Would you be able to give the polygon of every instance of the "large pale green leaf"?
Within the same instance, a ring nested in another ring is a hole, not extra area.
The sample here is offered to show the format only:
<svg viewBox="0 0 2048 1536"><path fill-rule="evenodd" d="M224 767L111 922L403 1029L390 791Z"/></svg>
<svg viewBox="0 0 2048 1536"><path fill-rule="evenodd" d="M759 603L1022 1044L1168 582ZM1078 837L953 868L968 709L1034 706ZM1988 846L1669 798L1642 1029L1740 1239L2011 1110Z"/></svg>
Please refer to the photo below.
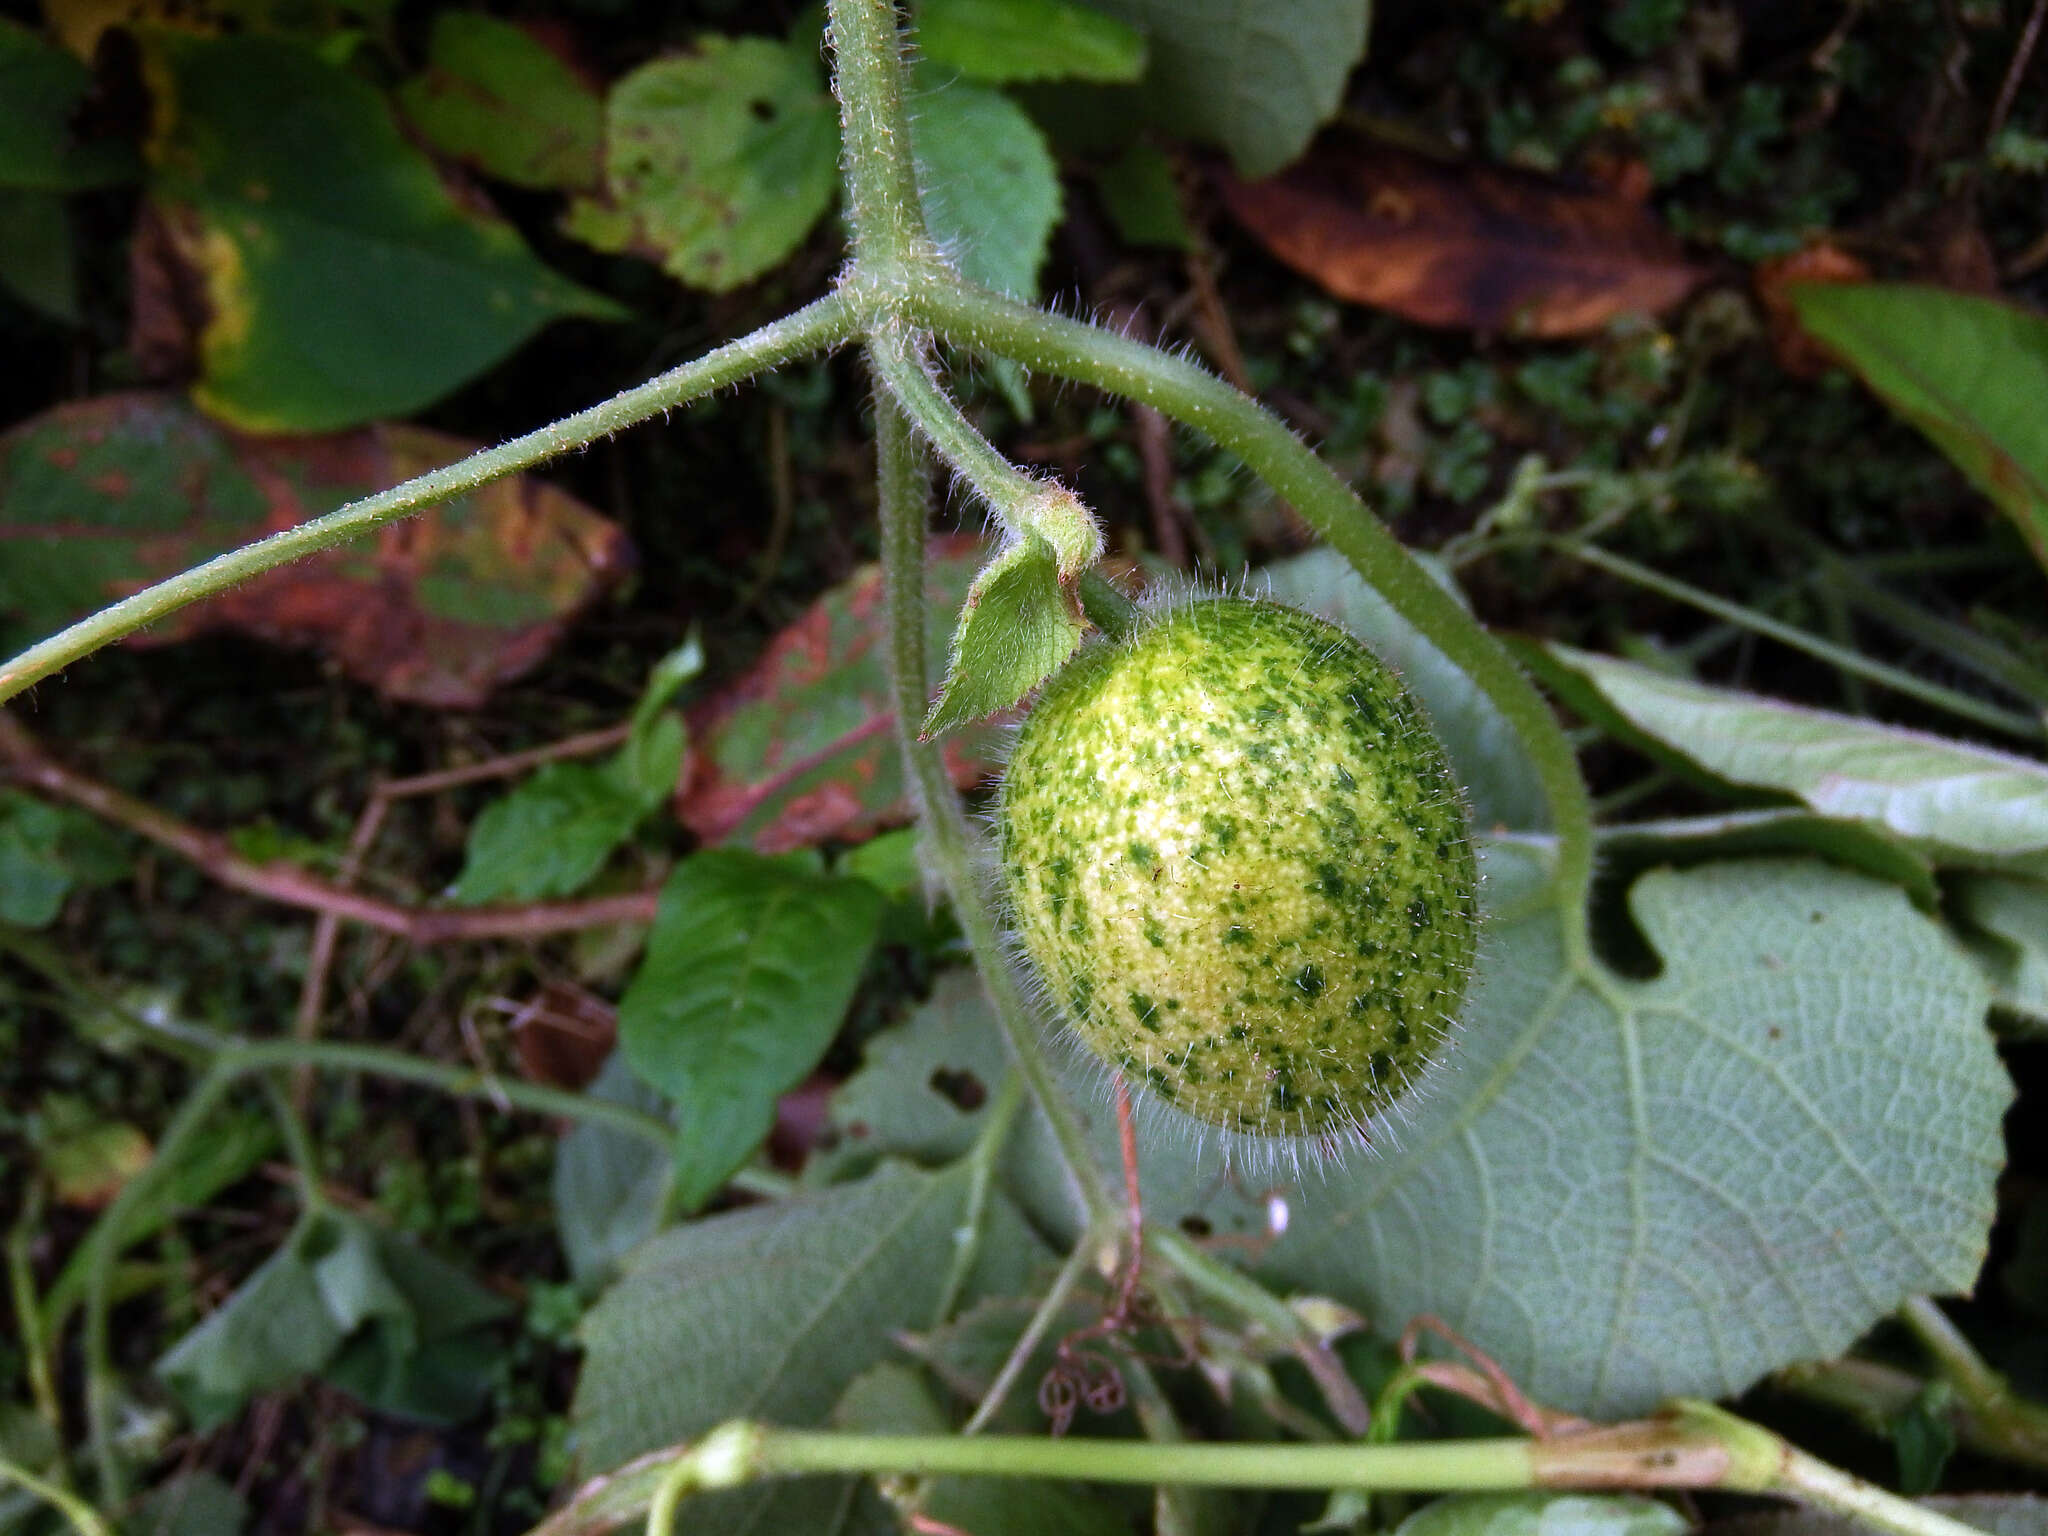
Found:
<svg viewBox="0 0 2048 1536"><path fill-rule="evenodd" d="M933 1175L890 1164L860 1183L710 1218L667 1233L638 1250L624 1278L587 1317L574 1418L585 1471L597 1473L649 1450L687 1439L730 1417L745 1416L788 1425L822 1425L850 1381L894 1352L891 1330L930 1327L965 1212L970 1178L964 1167ZM689 1506L692 1533L799 1531L838 1536L856 1524L849 1484L811 1480L726 1493ZM1000 1194L989 1203L969 1296L1021 1289L1031 1265L1045 1252Z"/></svg>
<svg viewBox="0 0 2048 1536"><path fill-rule="evenodd" d="M1023 110L1002 94L984 87L956 82L930 85L913 96L909 106L921 201L931 234L966 278L1017 298L1034 298L1051 231L1060 218L1062 201L1056 166L1042 133Z"/></svg>
<svg viewBox="0 0 2048 1536"><path fill-rule="evenodd" d="M1365 52L1370 13L1370 0L1166 0L1092 0L1096 7L1144 32L1150 45L1150 67L1130 106L1162 127L1227 148L1241 176L1256 178L1272 174L1298 156L1317 127L1336 111L1347 76Z"/></svg>
<svg viewBox="0 0 2048 1536"><path fill-rule="evenodd" d="M2048 1536L2048 1498L2030 1494L1980 1494L1937 1496L1915 1501L1925 1508L1995 1536ZM1854 1536L1865 1529L1852 1518L1815 1509L1784 1508L1714 1521L1705 1527L1706 1536Z"/></svg>
<svg viewBox="0 0 2048 1536"><path fill-rule="evenodd" d="M1789 292L1804 327L1840 355L1891 407L1923 431L1977 487L2014 519L2042 564L2048 567L2048 412L2048 320L2028 309L1924 284L1792 284Z"/></svg>
<svg viewBox="0 0 2048 1536"><path fill-rule="evenodd" d="M443 10L435 16L426 71L401 86L396 94L404 112L438 149L506 182L533 188L587 190L597 187L601 177L603 104L597 92L527 30L478 12Z"/></svg>
<svg viewBox="0 0 2048 1536"><path fill-rule="evenodd" d="M306 48L269 36L208 38L164 31L150 35L158 118L149 148L152 197L172 248L195 269L209 315L199 338L200 377L193 394L207 410L238 426L259 431L322 431L416 411L493 364L547 322L565 316L616 317L617 306L553 273L533 256L511 225L451 196L428 160L402 137L383 96L371 85Z"/></svg>
<svg viewBox="0 0 2048 1536"><path fill-rule="evenodd" d="M734 850L708 850L681 863L663 889L643 964L620 1003L619 1038L626 1059L638 1076L664 1093L678 1108L676 1201L686 1209L702 1204L765 1137L773 1122L775 1100L809 1073L838 1029L877 931L883 903L880 892L865 880L817 875L799 866Z"/></svg>
<svg viewBox="0 0 2048 1536"><path fill-rule="evenodd" d="M1985 1252L2010 1087L1983 1024L1987 988L1936 926L1892 887L1818 864L1753 860L1645 876L1631 891L1631 909L1663 971L1648 982L1566 971L1554 910L1525 907L1544 863L1533 851L1498 844L1486 858L1496 919L1484 942L1477 999L1453 1066L1385 1151L1302 1181L1272 1267L1289 1283L1346 1299L1389 1328L1427 1310L1464 1332L1540 1400L1601 1415L1640 1412L1666 1396L1734 1394L1766 1371L1801 1358L1834 1356L1908 1295L1969 1289Z"/></svg>
<svg viewBox="0 0 2048 1536"><path fill-rule="evenodd" d="M615 84L605 105L605 200L585 199L573 205L565 228L602 250L638 250L684 283L722 293L776 266L794 250L832 201L838 170L837 119L813 48L759 37L730 38L713 34L703 37L692 55L654 60Z"/></svg>
<svg viewBox="0 0 2048 1536"><path fill-rule="evenodd" d="M1554 645L1550 654L1586 679L1637 730L1723 781L1793 796L1821 815L1864 823L1907 840L1946 863L1981 862L2048 850L2048 765L1990 749L1674 678L1646 667Z"/></svg>
<svg viewBox="0 0 2048 1536"><path fill-rule="evenodd" d="M1690 1522L1671 1506L1640 1495L1509 1492L1456 1495L1438 1499L1404 1519L1394 1536L1684 1536Z"/></svg>
<svg viewBox="0 0 2048 1536"><path fill-rule="evenodd" d="M921 57L934 64L991 83L1068 79L1125 83L1138 81L1144 71L1146 50L1143 34L1093 9L1064 0L921 0L916 11L916 41Z"/></svg>
<svg viewBox="0 0 2048 1536"><path fill-rule="evenodd" d="M1548 815L1540 780L1516 733L1483 691L1380 597L1336 550L1322 547L1270 564L1258 574L1275 599L1330 620L1353 633L1394 668L1425 705L1473 809L1475 823L1483 829L1526 831L1548 827ZM1452 578L1432 566L1432 574L1463 602Z"/></svg>

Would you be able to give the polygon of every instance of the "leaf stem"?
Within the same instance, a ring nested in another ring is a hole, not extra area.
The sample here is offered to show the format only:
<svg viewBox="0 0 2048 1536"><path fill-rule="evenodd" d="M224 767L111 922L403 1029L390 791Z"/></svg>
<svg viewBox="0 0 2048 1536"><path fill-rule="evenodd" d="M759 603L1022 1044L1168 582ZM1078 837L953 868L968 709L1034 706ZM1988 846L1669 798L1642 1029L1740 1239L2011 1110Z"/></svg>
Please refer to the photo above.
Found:
<svg viewBox="0 0 2048 1536"><path fill-rule="evenodd" d="M921 283L902 290L902 308L950 344L1002 357L1153 406L1233 452L1289 502L1380 594L1475 682L1511 722L1542 780L1560 845L1558 898L1573 956L1590 955L1585 926L1593 853L1591 805L1568 741L1541 696L1504 649L1415 562L1329 467L1261 406L1193 365L1149 346L961 284Z"/></svg>
<svg viewBox="0 0 2048 1536"><path fill-rule="evenodd" d="M836 290L812 304L596 406L262 540L237 548L98 611L0 665L0 703L104 646L254 576L341 543L454 496L463 494L795 359L842 344L852 335L855 307L844 292Z"/></svg>
<svg viewBox="0 0 2048 1536"><path fill-rule="evenodd" d="M10 1459L0 1457L0 1484L12 1483L60 1511L79 1536L114 1536L112 1528L82 1499L68 1490L31 1472Z"/></svg>
<svg viewBox="0 0 2048 1536"><path fill-rule="evenodd" d="M115 1260L130 1237L129 1220L180 1159L227 1092L245 1075L302 1066L349 1070L416 1083L456 1095L508 1103L515 1108L598 1123L669 1149L673 1132L661 1121L624 1105L421 1059L381 1047L296 1039L261 1042L224 1041L163 1132L149 1165L127 1183L84 1239L92 1255L86 1271L85 1338L88 1425L104 1503L118 1504L125 1495L125 1473L115 1446L114 1401L119 1387L112 1357L110 1317ZM190 1032L180 1031L176 1037L187 1050L195 1042ZM52 1335L62 1327L61 1315L47 1324Z"/></svg>
<svg viewBox="0 0 2048 1536"><path fill-rule="evenodd" d="M960 1432L964 1436L978 1435L998 1412L1037 1349L1059 1317L1083 1275L1089 1272L1093 1262L1092 1245L1086 1241L1076 1244L991 1383Z"/></svg>
<svg viewBox="0 0 2048 1536"><path fill-rule="evenodd" d="M997 515L1012 538L1040 536L1053 548L1063 577L1073 579L1099 559L1104 544L1099 526L1077 496L1057 483L1035 477L1014 466L991 445L932 376L927 363L928 338L911 334L900 326L882 326L869 333L869 350L876 372L909 419L940 456Z"/></svg>
<svg viewBox="0 0 2048 1536"><path fill-rule="evenodd" d="M942 747L916 738L928 694L924 623L924 563L929 484L922 455L903 409L885 389L876 400L882 563L888 613L893 725L919 812L923 851L950 899L1012 1053L1049 1124L1072 1177L1091 1233L1115 1230L1120 1208L1077 1114L1053 1068L1035 1016L1003 949L999 928L981 878L976 836L967 822L944 763Z"/></svg>
<svg viewBox="0 0 2048 1536"><path fill-rule="evenodd" d="M998 1161L1025 1101L1025 1084L1021 1074L1007 1074L990 1104L988 1115L968 1156L970 1182L963 1217L955 1236L956 1246L935 1313L935 1327L952 1316L980 1253L988 1197Z"/></svg>
<svg viewBox="0 0 2048 1536"><path fill-rule="evenodd" d="M1989 703L1863 656L1859 653L1600 548L1567 538L1542 541L1577 559L1651 591L1689 605L1927 705L2001 733L2039 744L2048 735L2047 721Z"/></svg>

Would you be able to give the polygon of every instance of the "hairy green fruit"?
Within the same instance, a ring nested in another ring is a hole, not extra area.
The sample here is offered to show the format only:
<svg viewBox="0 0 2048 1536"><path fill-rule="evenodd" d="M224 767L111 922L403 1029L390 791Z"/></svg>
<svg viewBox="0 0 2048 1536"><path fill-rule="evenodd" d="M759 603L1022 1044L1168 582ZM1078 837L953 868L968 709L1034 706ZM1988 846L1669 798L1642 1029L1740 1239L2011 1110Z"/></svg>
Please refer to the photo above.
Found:
<svg viewBox="0 0 2048 1536"><path fill-rule="evenodd" d="M1258 1137L1362 1137L1442 1052L1471 971L1476 935L1476 870L1463 801L1421 706L1384 664L1345 631L1290 609L1242 599L1199 600L1146 623L1129 639L1087 649L1052 680L1020 731L998 807L1001 870L1016 931L1043 980L1085 1043L1134 1082L1198 1119Z"/></svg>

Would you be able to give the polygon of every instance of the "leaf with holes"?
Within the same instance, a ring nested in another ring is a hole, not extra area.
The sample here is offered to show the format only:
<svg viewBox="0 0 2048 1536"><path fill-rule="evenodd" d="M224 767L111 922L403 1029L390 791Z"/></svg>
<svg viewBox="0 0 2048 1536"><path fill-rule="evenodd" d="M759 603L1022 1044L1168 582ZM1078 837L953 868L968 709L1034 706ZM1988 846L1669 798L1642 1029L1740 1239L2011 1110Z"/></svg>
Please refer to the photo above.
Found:
<svg viewBox="0 0 2048 1536"><path fill-rule="evenodd" d="M566 231L600 250L643 253L685 284L718 292L730 290L778 265L795 249L833 200L838 168L838 122L813 49L760 37L731 38L713 34L701 38L693 54L649 62L614 84L605 106L605 193L601 199L578 199L567 216Z"/></svg>

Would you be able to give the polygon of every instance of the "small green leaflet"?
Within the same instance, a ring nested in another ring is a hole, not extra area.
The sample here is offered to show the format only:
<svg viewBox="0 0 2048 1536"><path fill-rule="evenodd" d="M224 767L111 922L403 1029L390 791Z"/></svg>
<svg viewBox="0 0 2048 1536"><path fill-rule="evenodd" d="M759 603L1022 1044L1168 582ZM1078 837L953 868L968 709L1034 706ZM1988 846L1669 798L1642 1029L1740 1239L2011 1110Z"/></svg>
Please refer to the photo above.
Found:
<svg viewBox="0 0 2048 1536"><path fill-rule="evenodd" d="M33 930L55 921L67 896L75 887L104 885L122 877L130 865L117 839L104 825L83 811L47 804L19 790L0 789L0 921Z"/></svg>
<svg viewBox="0 0 2048 1536"><path fill-rule="evenodd" d="M1621 1494L1567 1494L1540 1492L1509 1492L1453 1495L1435 1500L1403 1521L1394 1536L1684 1536L1690 1523L1674 1508L1645 1496Z"/></svg>
<svg viewBox="0 0 2048 1536"><path fill-rule="evenodd" d="M946 680L920 731L926 739L1012 706L1061 666L1079 645L1084 627L1075 597L1061 584L1058 558L1050 541L1034 533L1008 546L975 577L955 630Z"/></svg>
<svg viewBox="0 0 2048 1536"><path fill-rule="evenodd" d="M802 1080L832 1042L861 975L884 908L881 893L865 880L815 874L798 861L770 859L732 849L700 852L677 867L662 892L645 959L619 1006L619 1043L632 1070L677 1106L675 1202L684 1210L699 1207L758 1146L772 1127L776 1099Z"/></svg>
<svg viewBox="0 0 2048 1536"><path fill-rule="evenodd" d="M458 903L471 905L499 901L530 901L570 895L583 888L675 788L687 740L682 720L664 708L677 690L702 669L703 651L695 635L655 666L633 717L627 741L615 755L599 765L571 762L549 763L478 815L470 830L465 866L451 894Z"/></svg>

